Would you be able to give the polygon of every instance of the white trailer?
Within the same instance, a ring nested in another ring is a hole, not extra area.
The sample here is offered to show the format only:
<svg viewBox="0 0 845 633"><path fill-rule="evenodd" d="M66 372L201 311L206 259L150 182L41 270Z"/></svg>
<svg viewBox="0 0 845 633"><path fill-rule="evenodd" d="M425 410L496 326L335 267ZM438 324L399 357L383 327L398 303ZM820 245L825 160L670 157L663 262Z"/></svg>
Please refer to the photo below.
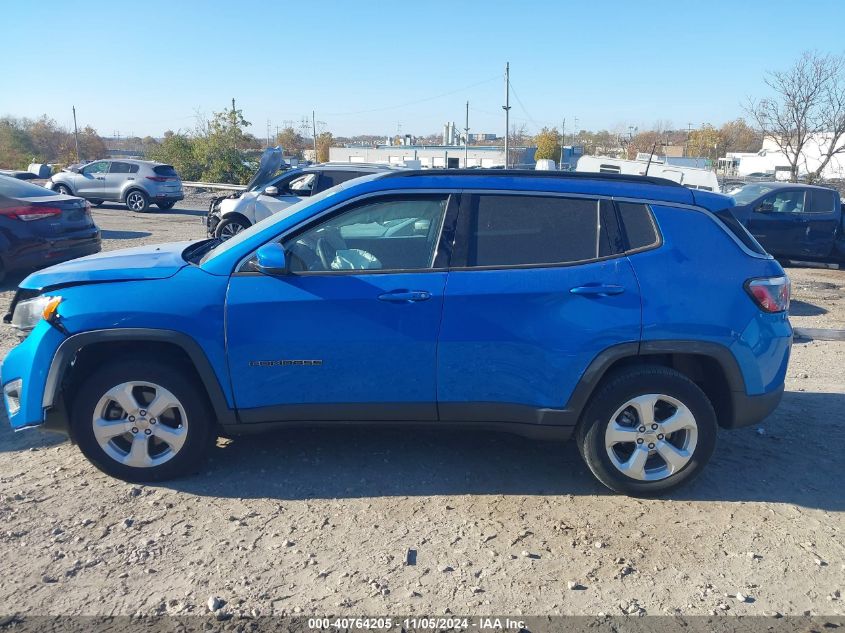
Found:
<svg viewBox="0 0 845 633"><path fill-rule="evenodd" d="M660 160L652 159L650 163L646 160L629 160L600 156L583 156L578 160L575 172L612 173L632 175L645 175L669 179L689 188L719 192L719 185L715 172L706 169L666 164Z"/></svg>

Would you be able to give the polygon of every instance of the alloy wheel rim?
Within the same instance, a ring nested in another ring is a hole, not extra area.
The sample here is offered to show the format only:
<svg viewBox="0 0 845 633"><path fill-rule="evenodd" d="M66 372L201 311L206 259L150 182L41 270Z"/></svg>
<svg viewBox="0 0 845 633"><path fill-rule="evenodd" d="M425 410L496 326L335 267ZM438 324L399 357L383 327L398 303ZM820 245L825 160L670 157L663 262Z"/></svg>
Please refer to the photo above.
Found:
<svg viewBox="0 0 845 633"><path fill-rule="evenodd" d="M220 231L220 235L221 239L225 240L231 238L239 233L245 229L240 224L234 223L228 223L221 227Z"/></svg>
<svg viewBox="0 0 845 633"><path fill-rule="evenodd" d="M143 206L143 198L141 194L135 193L131 193L128 198L128 202L130 209L135 210L140 210Z"/></svg>
<svg viewBox="0 0 845 633"><path fill-rule="evenodd" d="M628 400L612 416L605 430L605 447L611 462L620 473L638 481L659 481L672 476L684 468L692 458L698 441L698 427L694 416L688 407L676 398L663 394L644 394Z"/></svg>
<svg viewBox="0 0 845 633"><path fill-rule="evenodd" d="M132 381L119 384L111 388L100 398L93 412L92 425L95 438L99 445L110 458L124 465L136 468L148 468L158 466L170 460L178 454L184 445L188 430L188 419L181 403L170 391L154 383L139 381Z"/></svg>

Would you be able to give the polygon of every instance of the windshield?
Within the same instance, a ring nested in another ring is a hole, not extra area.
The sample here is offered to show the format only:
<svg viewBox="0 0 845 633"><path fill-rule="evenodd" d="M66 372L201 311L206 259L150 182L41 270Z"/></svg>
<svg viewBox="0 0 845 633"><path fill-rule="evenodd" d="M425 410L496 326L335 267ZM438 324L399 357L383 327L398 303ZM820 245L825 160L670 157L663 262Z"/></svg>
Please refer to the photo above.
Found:
<svg viewBox="0 0 845 633"><path fill-rule="evenodd" d="M0 175L0 194L8 197L17 198L35 198L55 195L52 191L48 190L43 187L29 183L10 177L4 175Z"/></svg>
<svg viewBox="0 0 845 633"><path fill-rule="evenodd" d="M747 204L761 195L771 191L776 188L775 184L762 183L760 184L750 184L744 186L734 193L732 195L737 205Z"/></svg>

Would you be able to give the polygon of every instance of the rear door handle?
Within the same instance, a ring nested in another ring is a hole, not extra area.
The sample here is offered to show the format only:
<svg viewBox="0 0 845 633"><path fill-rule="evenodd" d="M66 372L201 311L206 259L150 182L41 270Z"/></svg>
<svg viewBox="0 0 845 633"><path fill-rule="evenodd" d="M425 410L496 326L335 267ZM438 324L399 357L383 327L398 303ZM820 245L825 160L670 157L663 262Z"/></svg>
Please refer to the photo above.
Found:
<svg viewBox="0 0 845 633"><path fill-rule="evenodd" d="M410 303L428 300L431 296L430 292L417 290L396 290L379 295L379 300L397 303Z"/></svg>
<svg viewBox="0 0 845 633"><path fill-rule="evenodd" d="M595 285L588 285L571 288L570 293L578 295L607 296L622 294L625 291L624 287L616 285L603 285L597 284Z"/></svg>

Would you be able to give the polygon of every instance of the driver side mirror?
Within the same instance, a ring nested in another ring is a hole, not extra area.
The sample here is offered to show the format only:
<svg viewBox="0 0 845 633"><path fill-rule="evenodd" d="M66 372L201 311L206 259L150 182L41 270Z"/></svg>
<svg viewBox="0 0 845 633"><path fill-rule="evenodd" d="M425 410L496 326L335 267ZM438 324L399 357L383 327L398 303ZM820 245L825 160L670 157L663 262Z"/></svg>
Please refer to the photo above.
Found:
<svg viewBox="0 0 845 633"><path fill-rule="evenodd" d="M68 168L70 172L78 174L81 173L81 168L78 166L73 166Z"/></svg>
<svg viewBox="0 0 845 633"><path fill-rule="evenodd" d="M287 261L287 255L283 246L277 242L273 242L264 245L257 250L255 259L252 265L253 269L260 273L271 276L278 276L287 274L288 270Z"/></svg>
<svg viewBox="0 0 845 633"><path fill-rule="evenodd" d="M759 213L771 213L774 209L774 204L770 201L764 201L758 205L754 210Z"/></svg>
<svg viewBox="0 0 845 633"><path fill-rule="evenodd" d="M269 186L264 189L264 194L270 196L275 197L279 195L279 191L277 187L275 186Z"/></svg>

